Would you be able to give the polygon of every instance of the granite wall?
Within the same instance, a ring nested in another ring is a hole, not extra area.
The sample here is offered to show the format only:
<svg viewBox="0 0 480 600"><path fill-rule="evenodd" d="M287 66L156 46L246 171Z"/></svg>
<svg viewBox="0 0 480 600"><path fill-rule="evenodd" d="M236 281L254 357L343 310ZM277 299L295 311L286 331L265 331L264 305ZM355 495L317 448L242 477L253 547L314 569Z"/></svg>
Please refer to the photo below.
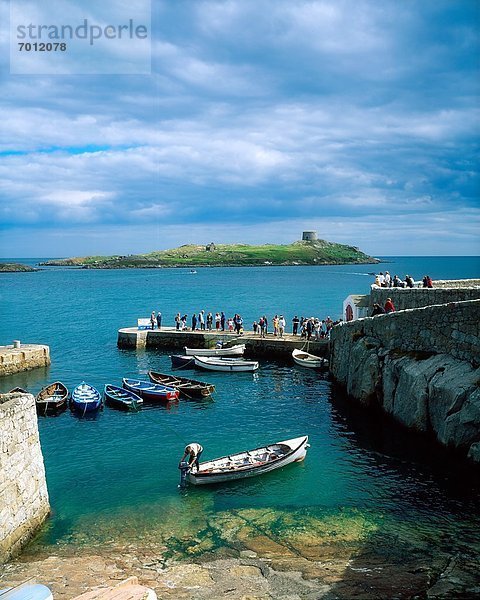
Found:
<svg viewBox="0 0 480 600"><path fill-rule="evenodd" d="M371 312L374 302L384 306L386 299L391 298L397 311L434 305L440 305L452 302L457 302L480 299L480 281L478 286L466 286L464 281L464 287L454 285L450 288L439 284L448 282L441 282L435 281L435 288L381 288L374 285L371 287L369 307ZM477 280L467 280L470 281L479 281ZM451 282L454 284L458 282Z"/></svg>
<svg viewBox="0 0 480 600"><path fill-rule="evenodd" d="M345 323L334 328L331 335L330 362L333 377L344 386L348 394L366 405L377 404L406 426L424 432L432 432L441 443L461 450L473 460L480 463L480 300L470 300L407 310Z"/></svg>
<svg viewBox="0 0 480 600"><path fill-rule="evenodd" d="M32 536L48 515L50 510L43 459L39 438L34 396L21 393L0 395L0 562L4 562L17 553Z"/></svg>

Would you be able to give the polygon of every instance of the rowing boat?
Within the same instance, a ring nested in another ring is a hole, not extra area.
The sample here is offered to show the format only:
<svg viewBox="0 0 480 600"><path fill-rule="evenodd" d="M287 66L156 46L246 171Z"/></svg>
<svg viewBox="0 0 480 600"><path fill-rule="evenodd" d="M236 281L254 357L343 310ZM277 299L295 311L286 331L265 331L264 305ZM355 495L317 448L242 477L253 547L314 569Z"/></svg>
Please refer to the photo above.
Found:
<svg viewBox="0 0 480 600"><path fill-rule="evenodd" d="M123 387L133 392L141 397L145 400L154 401L160 401L167 402L173 400L177 400L179 396L179 391L173 387L158 384L136 379L124 378L123 381Z"/></svg>
<svg viewBox="0 0 480 600"><path fill-rule="evenodd" d="M229 372L235 372L254 371L259 368L259 363L256 361L250 361L241 359L216 357L205 357L195 356L195 366L207 370Z"/></svg>
<svg viewBox="0 0 480 600"><path fill-rule="evenodd" d="M106 384L104 388L104 398L107 405L123 410L132 411L138 411L143 404L143 399L131 390L126 389L110 384Z"/></svg>
<svg viewBox="0 0 480 600"><path fill-rule="evenodd" d="M96 411L102 407L102 398L100 392L94 387L89 384L83 382L76 386L73 391L71 397L71 405L73 409L84 414L87 412L92 412Z"/></svg>
<svg viewBox="0 0 480 600"><path fill-rule="evenodd" d="M176 355L171 355L170 357L172 364L173 369L193 369L195 366L194 356Z"/></svg>
<svg viewBox="0 0 480 600"><path fill-rule="evenodd" d="M67 387L62 383L57 381L42 388L35 398L36 407L37 413L43 415L48 412L62 410L66 408L69 394Z"/></svg>
<svg viewBox="0 0 480 600"><path fill-rule="evenodd" d="M192 348L184 347L185 355L190 356L194 356L221 357L238 356L242 356L245 350L245 344L238 344L238 345L227 347L201 349L197 348Z"/></svg>
<svg viewBox="0 0 480 600"><path fill-rule="evenodd" d="M294 462L300 462L305 458L308 447L308 436L301 436L262 447L225 456L205 462L200 462L198 468L183 462L178 465L182 472L182 485L187 481L195 485L213 484L257 476L285 466Z"/></svg>
<svg viewBox="0 0 480 600"><path fill-rule="evenodd" d="M193 396L206 397L211 395L215 390L215 385L192 379L150 371L148 373L150 380L154 383L171 386L179 390L180 393L188 397Z"/></svg>
<svg viewBox="0 0 480 600"><path fill-rule="evenodd" d="M319 357L309 353L297 349L293 349L292 355L294 362L299 365L305 367L317 369L321 368L325 368L329 365L327 359Z"/></svg>

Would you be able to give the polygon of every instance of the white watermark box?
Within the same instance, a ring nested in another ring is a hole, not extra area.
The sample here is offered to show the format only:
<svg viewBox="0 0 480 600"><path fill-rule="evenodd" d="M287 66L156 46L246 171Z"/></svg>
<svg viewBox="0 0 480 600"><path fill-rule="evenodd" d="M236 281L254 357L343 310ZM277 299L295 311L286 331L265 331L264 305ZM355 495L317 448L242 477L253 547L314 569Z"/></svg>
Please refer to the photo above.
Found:
<svg viewBox="0 0 480 600"><path fill-rule="evenodd" d="M10 0L10 74L50 75L61 74L151 74L151 0L81 0Z"/></svg>

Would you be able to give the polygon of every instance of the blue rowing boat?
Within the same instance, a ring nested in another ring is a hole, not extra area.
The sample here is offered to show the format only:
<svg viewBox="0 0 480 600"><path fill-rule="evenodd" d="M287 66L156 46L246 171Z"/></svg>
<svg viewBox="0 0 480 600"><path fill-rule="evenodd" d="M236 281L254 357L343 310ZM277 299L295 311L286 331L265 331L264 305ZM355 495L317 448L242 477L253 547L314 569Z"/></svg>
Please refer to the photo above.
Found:
<svg viewBox="0 0 480 600"><path fill-rule="evenodd" d="M120 387L110 384L106 384L104 390L104 402L110 406L123 410L132 411L138 411L143 405L143 399L131 390Z"/></svg>
<svg viewBox="0 0 480 600"><path fill-rule="evenodd" d="M173 400L177 400L179 396L179 391L173 387L153 383L146 381L127 378L123 378L123 387L128 390L132 391L146 400L155 401L162 401L167 402Z"/></svg>
<svg viewBox="0 0 480 600"><path fill-rule="evenodd" d="M71 407L76 411L84 413L97 411L102 405L102 398L100 392L95 388L85 382L83 382L76 386L73 391L71 397Z"/></svg>

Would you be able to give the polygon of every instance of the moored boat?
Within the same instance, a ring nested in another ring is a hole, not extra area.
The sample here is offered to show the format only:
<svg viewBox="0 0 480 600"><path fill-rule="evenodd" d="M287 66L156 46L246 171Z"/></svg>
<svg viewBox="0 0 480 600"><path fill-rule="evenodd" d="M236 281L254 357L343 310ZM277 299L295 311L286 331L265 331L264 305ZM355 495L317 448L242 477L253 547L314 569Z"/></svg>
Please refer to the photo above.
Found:
<svg viewBox="0 0 480 600"><path fill-rule="evenodd" d="M123 387L133 392L141 397L145 400L166 402L179 399L179 391L173 387L158 384L136 379L124 378L123 381Z"/></svg>
<svg viewBox="0 0 480 600"><path fill-rule="evenodd" d="M12 388L8 393L10 394L15 393L21 393L25 394L29 392L23 388L19 387L14 387L16 388Z"/></svg>
<svg viewBox="0 0 480 600"><path fill-rule="evenodd" d="M316 356L307 352L302 351L297 349L293 349L292 355L294 362L299 365L304 367L317 369L324 368L328 368L328 360L324 358Z"/></svg>
<svg viewBox="0 0 480 600"><path fill-rule="evenodd" d="M42 388L35 398L36 409L38 414L45 414L48 412L58 411L66 408L69 394L67 387L62 383L57 381Z"/></svg>
<svg viewBox="0 0 480 600"><path fill-rule="evenodd" d="M92 412L96 411L102 407L102 398L100 393L96 388L85 382L83 382L76 386L73 391L71 397L71 407L78 412L83 413Z"/></svg>
<svg viewBox="0 0 480 600"><path fill-rule="evenodd" d="M224 357L235 356L243 356L245 349L245 344L240 344L233 346L229 347L209 348L204 349L196 348L192 348L184 347L185 355L190 356Z"/></svg>
<svg viewBox="0 0 480 600"><path fill-rule="evenodd" d="M120 387L110 384L106 384L104 388L104 402L110 406L123 410L132 411L137 411L143 406L143 399L131 390Z"/></svg>
<svg viewBox="0 0 480 600"><path fill-rule="evenodd" d="M194 356L176 355L171 355L170 357L172 364L173 369L193 369L195 366Z"/></svg>
<svg viewBox="0 0 480 600"><path fill-rule="evenodd" d="M206 397L211 395L215 390L215 385L205 382L173 375L164 374L152 371L148 371L148 376L153 383L164 385L171 386L179 390L180 393L188 397L192 396L201 397Z"/></svg>
<svg viewBox="0 0 480 600"><path fill-rule="evenodd" d="M257 476L285 466L294 462L300 462L305 458L308 447L308 436L301 436L262 447L225 456L208 461L200 462L198 467L190 466L185 462L180 463L179 467L182 472L182 485L187 481L195 485L213 484Z"/></svg>
<svg viewBox="0 0 480 600"><path fill-rule="evenodd" d="M216 357L205 357L195 356L195 366L207 370L229 372L237 372L254 371L259 368L259 363L256 361L250 361L241 359Z"/></svg>

